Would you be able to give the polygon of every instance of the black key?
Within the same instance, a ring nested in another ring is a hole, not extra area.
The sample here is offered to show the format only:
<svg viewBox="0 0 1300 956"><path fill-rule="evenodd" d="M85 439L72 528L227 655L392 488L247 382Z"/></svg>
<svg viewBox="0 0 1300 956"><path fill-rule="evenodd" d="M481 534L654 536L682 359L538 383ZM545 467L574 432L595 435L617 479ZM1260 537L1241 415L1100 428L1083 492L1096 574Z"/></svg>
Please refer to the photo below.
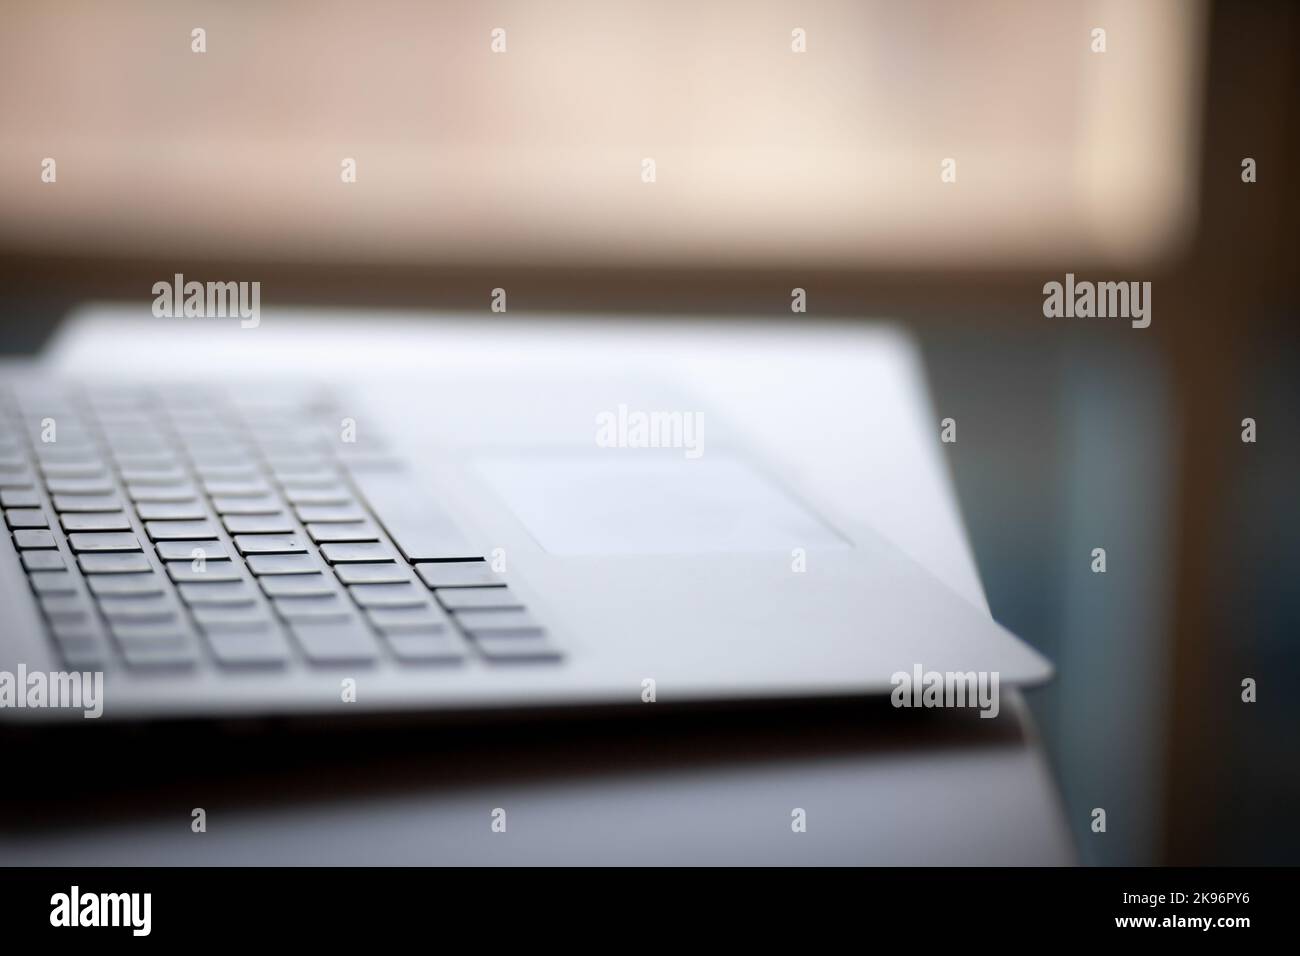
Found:
<svg viewBox="0 0 1300 956"><path fill-rule="evenodd" d="M223 559L199 561L175 561L166 563L167 573L172 580L178 583L197 582L222 582L243 580L243 576L233 562Z"/></svg>
<svg viewBox="0 0 1300 956"><path fill-rule="evenodd" d="M447 513L419 494L419 484L413 484L411 476L401 472L373 471L362 470L353 473L353 479L382 526L406 559L411 562L445 559L471 560L483 557L471 548Z"/></svg>
<svg viewBox="0 0 1300 956"><path fill-rule="evenodd" d="M75 552L92 551L142 551L141 545L136 535L131 532L88 532L70 534L68 538L70 545Z"/></svg>
<svg viewBox="0 0 1300 956"><path fill-rule="evenodd" d="M377 542L359 543L326 544L321 547L321 554L330 564L349 563L394 561L397 555L389 545Z"/></svg>
<svg viewBox="0 0 1300 956"><path fill-rule="evenodd" d="M340 564L335 570L338 579L347 584L372 583L399 583L411 580L411 573L405 565L389 562L369 564Z"/></svg>
<svg viewBox="0 0 1300 956"><path fill-rule="evenodd" d="M25 551L21 553L23 567L28 571L56 570L65 568L65 562L62 554L54 550L43 550L39 551Z"/></svg>
<svg viewBox="0 0 1300 956"><path fill-rule="evenodd" d="M321 571L321 564L310 554L254 554L247 557L247 565L254 575L287 575L313 573Z"/></svg>
<svg viewBox="0 0 1300 956"><path fill-rule="evenodd" d="M434 592L438 600L446 609L453 610L489 608L523 608L522 602L505 586L496 587L452 588L439 588Z"/></svg>
<svg viewBox="0 0 1300 956"><path fill-rule="evenodd" d="M370 662L376 658L376 648L373 637L358 621L340 622L317 622L295 621L291 623L291 630L309 661L318 664L337 664Z"/></svg>
<svg viewBox="0 0 1300 956"><path fill-rule="evenodd" d="M137 513L141 519L146 521L161 520L201 520L207 517L206 510L200 502L195 500L187 502L138 502L136 506Z"/></svg>
<svg viewBox="0 0 1300 956"><path fill-rule="evenodd" d="M95 495L83 495L55 494L52 499L55 510L61 513L74 512L109 512L119 510L123 507L121 498L117 494Z"/></svg>
<svg viewBox="0 0 1300 956"><path fill-rule="evenodd" d="M428 596L426 591L410 582L395 584L364 584L354 585L349 589L352 597L358 604L364 607L420 606L428 604Z"/></svg>
<svg viewBox="0 0 1300 956"><path fill-rule="evenodd" d="M469 587L492 586L503 584L503 579L493 571L488 563L482 560L470 562L438 562L418 564L415 569L420 578L431 588L450 587Z"/></svg>
<svg viewBox="0 0 1300 956"><path fill-rule="evenodd" d="M10 509L5 511L5 521L11 529L36 528L47 528L49 524L48 519L44 512L40 508Z"/></svg>
<svg viewBox="0 0 1300 956"><path fill-rule="evenodd" d="M122 573L86 575L86 581L92 592L98 596L109 595L143 595L164 593L166 586L162 577L150 571L146 573Z"/></svg>
<svg viewBox="0 0 1300 956"><path fill-rule="evenodd" d="M156 547L160 558L166 561L175 560L194 560L197 556L209 560L229 557L229 553L224 543L219 540L185 540L183 541L158 541Z"/></svg>
<svg viewBox="0 0 1300 956"><path fill-rule="evenodd" d="M33 489L8 488L0 491L0 506L7 508L39 507L41 502L39 494Z"/></svg>
<svg viewBox="0 0 1300 956"><path fill-rule="evenodd" d="M131 529L131 525L125 513L121 512L100 513L90 512L78 512L61 515L60 521L65 531L71 532L78 531L122 531Z"/></svg>
<svg viewBox="0 0 1300 956"><path fill-rule="evenodd" d="M464 649L460 641L451 631L408 632L387 634L386 639L398 659L406 662L451 661L461 660L464 656Z"/></svg>
<svg viewBox="0 0 1300 956"><path fill-rule="evenodd" d="M151 570L151 566L146 556L142 553L123 552L125 553L85 553L78 556L78 562L83 572L104 574L146 572Z"/></svg>
<svg viewBox="0 0 1300 956"><path fill-rule="evenodd" d="M217 530L212 524L206 521L150 521L145 523L145 529L150 538L155 541L164 540L189 540L212 539L217 537Z"/></svg>
<svg viewBox="0 0 1300 956"><path fill-rule="evenodd" d="M56 542L52 533L47 530L18 530L13 535L16 546L20 549L51 549L56 547Z"/></svg>
<svg viewBox="0 0 1300 956"><path fill-rule="evenodd" d="M304 541L298 535L239 535L234 537L234 544L242 555L262 554L305 553L307 549Z"/></svg>
<svg viewBox="0 0 1300 956"><path fill-rule="evenodd" d="M263 629L249 631L241 630L230 631L216 630L205 633L214 655L220 664L231 667L276 665L284 663L288 657L288 646L283 636L269 626Z"/></svg>

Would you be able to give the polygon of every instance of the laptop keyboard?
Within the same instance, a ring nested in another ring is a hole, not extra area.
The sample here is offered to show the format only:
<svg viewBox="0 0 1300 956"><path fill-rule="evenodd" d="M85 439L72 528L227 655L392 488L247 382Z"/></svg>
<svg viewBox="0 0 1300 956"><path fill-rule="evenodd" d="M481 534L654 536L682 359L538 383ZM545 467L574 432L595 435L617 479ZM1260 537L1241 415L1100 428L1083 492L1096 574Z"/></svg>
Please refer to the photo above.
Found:
<svg viewBox="0 0 1300 956"><path fill-rule="evenodd" d="M556 644L499 574L467 544L447 514L420 492L404 465L342 413L327 392L254 394L185 388L86 390L55 394L0 394L0 499L6 524L54 643L70 668L158 669L307 667L386 663L395 666L467 663L487 666L560 660Z"/></svg>

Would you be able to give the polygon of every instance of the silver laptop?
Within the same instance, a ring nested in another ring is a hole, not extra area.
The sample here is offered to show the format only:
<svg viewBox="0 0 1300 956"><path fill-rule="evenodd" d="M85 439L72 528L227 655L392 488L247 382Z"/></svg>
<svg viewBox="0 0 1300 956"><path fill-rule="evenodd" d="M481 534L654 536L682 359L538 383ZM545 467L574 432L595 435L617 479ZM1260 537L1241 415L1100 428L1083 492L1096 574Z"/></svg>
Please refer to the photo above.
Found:
<svg viewBox="0 0 1300 956"><path fill-rule="evenodd" d="M755 448L743 403L722 414L677 377L609 370L533 369L390 377L360 368L313 377L310 347L287 374L238 375L221 363L200 375L151 360L149 343L137 329L140 359L62 380L41 366L9 366L0 379L0 485L6 528L0 546L0 673L102 672L105 720L351 715L376 712L427 715L883 695L895 688L894 674L916 670L996 673L1003 684L1033 684L1051 676L1047 661L849 514L819 498L802 476L842 466L835 460L791 460ZM12 706L0 709L0 721L81 720L80 711ZM854 410L827 406L815 427L832 427Z"/></svg>

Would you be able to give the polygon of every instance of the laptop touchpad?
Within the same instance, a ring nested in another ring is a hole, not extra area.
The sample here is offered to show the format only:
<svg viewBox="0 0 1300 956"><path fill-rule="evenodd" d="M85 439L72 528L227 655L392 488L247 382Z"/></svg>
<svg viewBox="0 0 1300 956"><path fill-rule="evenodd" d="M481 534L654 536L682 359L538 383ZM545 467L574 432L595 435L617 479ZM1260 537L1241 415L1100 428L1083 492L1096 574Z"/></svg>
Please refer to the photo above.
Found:
<svg viewBox="0 0 1300 956"><path fill-rule="evenodd" d="M847 541L801 504L736 457L723 455L691 459L654 451L615 451L565 456L493 458L478 462L481 472L544 549L558 555L643 554L809 550L850 547Z"/></svg>

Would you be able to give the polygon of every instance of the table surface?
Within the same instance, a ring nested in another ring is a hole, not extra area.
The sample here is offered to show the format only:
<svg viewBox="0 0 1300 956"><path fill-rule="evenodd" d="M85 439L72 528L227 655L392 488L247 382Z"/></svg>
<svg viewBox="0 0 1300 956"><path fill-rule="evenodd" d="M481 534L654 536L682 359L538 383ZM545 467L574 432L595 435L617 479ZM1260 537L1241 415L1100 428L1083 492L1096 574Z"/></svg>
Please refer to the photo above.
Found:
<svg viewBox="0 0 1300 956"><path fill-rule="evenodd" d="M1059 799L1021 695L1009 692L995 721L931 711L902 734L877 702L811 707L705 711L615 722L572 721L443 729L381 726L325 735L191 730L184 734L144 735L126 754L96 755L80 767L81 785L57 777L0 800L0 862L15 864L743 864L1067 864L1076 862ZM724 414L764 423L756 443L795 461L817 461L829 441L849 464L834 474L808 475L817 494L873 526L972 603L988 610L941 451L918 350L895 327L700 321L586 320L265 310L258 329L150 319L146 309L90 306L71 317L40 359L51 371L74 376L138 358L143 335L150 359L178 369L236 367L249 376L293 366L308 341L314 373L435 374L439 367L600 366L675 376ZM191 832L191 809L206 810L207 832ZM492 812L506 810L506 833L492 832ZM792 811L805 811L807 832L792 832Z"/></svg>

